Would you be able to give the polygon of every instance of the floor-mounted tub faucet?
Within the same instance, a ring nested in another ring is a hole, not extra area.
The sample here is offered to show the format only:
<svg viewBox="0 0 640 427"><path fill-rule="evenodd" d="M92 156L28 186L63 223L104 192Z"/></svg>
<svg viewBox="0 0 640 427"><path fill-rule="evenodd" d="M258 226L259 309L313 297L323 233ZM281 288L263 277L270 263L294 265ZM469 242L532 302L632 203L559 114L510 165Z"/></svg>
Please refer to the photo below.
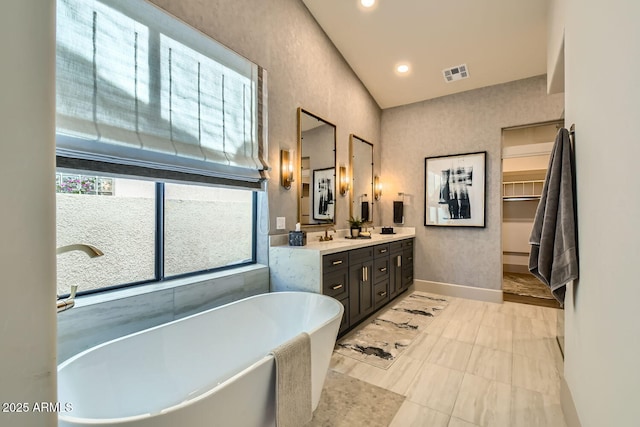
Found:
<svg viewBox="0 0 640 427"><path fill-rule="evenodd" d="M85 244L73 244L71 245L63 246L56 249L56 253L57 255L68 252L75 251L81 251L86 253L91 258L102 256L104 253L99 249L91 245ZM72 285L69 297L65 299L57 298L57 313L73 308L75 304L75 298L78 286L76 285Z"/></svg>

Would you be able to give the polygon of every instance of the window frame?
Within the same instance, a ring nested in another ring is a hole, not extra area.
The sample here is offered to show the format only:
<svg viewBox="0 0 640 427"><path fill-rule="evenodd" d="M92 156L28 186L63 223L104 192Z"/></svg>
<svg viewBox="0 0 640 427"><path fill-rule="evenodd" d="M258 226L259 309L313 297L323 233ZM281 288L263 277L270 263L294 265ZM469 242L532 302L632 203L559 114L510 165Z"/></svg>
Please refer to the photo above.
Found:
<svg viewBox="0 0 640 427"><path fill-rule="evenodd" d="M115 290L153 284L161 284L168 281L209 274L215 272L226 271L251 265L257 264L257 216L258 196L257 191L247 190L252 192L252 229L251 252L251 259L248 261L175 275L167 276L164 273L164 250L165 236L164 232L165 192L165 183L161 182L155 181L155 213L154 266L154 278L150 280L131 282L94 289L78 291L77 296L92 295ZM58 297L65 298L71 294L63 294ZM181 185L190 185L190 184L182 182Z"/></svg>

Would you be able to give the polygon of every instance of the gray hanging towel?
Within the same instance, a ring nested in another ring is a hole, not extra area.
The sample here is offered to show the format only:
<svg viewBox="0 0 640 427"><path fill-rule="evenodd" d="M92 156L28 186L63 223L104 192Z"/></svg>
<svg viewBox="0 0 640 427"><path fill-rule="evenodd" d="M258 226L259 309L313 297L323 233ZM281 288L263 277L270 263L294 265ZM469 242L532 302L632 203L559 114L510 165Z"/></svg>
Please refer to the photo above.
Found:
<svg viewBox="0 0 640 427"><path fill-rule="evenodd" d="M568 130L562 127L557 135L551 155L539 205L538 205L529 242L531 246L531 251L529 261L529 271L533 274L550 288L554 297L563 305L566 289L566 284L570 281L578 278L578 255L576 239L576 222L574 206L574 197L573 176L570 139Z"/></svg>
<svg viewBox="0 0 640 427"><path fill-rule="evenodd" d="M393 222L397 224L404 224L403 202L401 201L393 201Z"/></svg>
<svg viewBox="0 0 640 427"><path fill-rule="evenodd" d="M367 201L362 201L361 204L361 218L363 221L368 222L370 217L369 214L369 202Z"/></svg>

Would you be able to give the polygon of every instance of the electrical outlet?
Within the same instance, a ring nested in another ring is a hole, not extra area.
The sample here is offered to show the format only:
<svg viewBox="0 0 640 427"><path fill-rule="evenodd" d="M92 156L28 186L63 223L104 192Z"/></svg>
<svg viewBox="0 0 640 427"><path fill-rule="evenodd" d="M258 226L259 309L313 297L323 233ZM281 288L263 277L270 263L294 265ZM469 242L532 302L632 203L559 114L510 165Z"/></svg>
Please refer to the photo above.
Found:
<svg viewBox="0 0 640 427"><path fill-rule="evenodd" d="M277 217L276 220L276 229L280 230L284 230L286 228L286 224L285 217Z"/></svg>

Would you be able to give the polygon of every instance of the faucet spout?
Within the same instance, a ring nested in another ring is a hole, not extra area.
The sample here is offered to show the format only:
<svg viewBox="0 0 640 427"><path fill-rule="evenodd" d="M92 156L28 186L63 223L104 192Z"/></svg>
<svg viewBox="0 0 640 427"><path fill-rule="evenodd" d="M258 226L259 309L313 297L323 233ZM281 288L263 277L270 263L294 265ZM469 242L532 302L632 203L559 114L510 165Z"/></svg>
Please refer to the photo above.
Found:
<svg viewBox="0 0 640 427"><path fill-rule="evenodd" d="M87 254L91 258L102 256L105 254L102 251L94 246L87 244L72 244L56 248L56 253L57 255L68 252L75 251L81 251ZM72 285L69 297L65 299L58 298L56 302L57 310L58 313L73 308L75 304L75 298L78 286L76 285Z"/></svg>
<svg viewBox="0 0 640 427"><path fill-rule="evenodd" d="M323 241L329 241L333 240L333 237L328 234L329 231L333 231L335 234L336 230L335 227L331 226L328 226L324 231L324 236L321 236L320 239L321 243Z"/></svg>
<svg viewBox="0 0 640 427"><path fill-rule="evenodd" d="M74 251L76 250L84 252L90 257L92 258L104 255L102 251L94 246L87 244L72 244L70 245L63 246L56 249L56 253L57 255L68 252Z"/></svg>

